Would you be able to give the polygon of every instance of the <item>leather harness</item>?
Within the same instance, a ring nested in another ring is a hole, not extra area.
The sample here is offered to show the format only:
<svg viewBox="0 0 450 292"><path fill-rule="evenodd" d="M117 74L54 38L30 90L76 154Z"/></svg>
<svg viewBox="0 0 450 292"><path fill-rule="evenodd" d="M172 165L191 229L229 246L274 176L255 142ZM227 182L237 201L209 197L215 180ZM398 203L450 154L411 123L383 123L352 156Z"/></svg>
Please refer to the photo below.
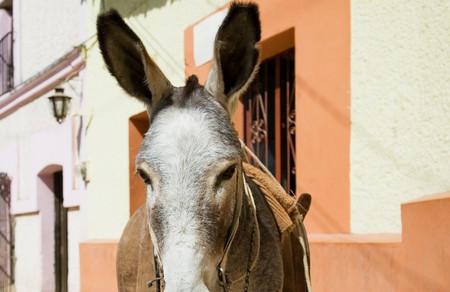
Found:
<svg viewBox="0 0 450 292"><path fill-rule="evenodd" d="M232 284L245 279L244 289L243 291L247 292L249 285L249 276L256 266L257 261L259 257L260 241L260 233L255 204L252 192L248 184L241 163L241 172L236 175L236 194L235 207L231 226L230 227L223 254L217 268L219 283L224 292L229 292ZM250 257L252 256L254 245L256 243L256 255L253 259L249 258L245 273L236 279L230 279L227 273L227 264L229 252L237 232L240 223L241 211L243 204L243 196L246 196L254 221L251 239ZM299 234L304 234L305 238L299 236L298 240L303 251L303 264L305 268L304 273L306 284L305 291L310 292L311 290L309 263L309 248L306 236L306 232L302 223L309 208L311 198L309 194L303 194L296 203L294 207L299 210L300 215L295 218L297 228L301 229ZM163 267L157 252L156 242L154 240L154 254L155 274L156 278L148 282L146 286L151 287L156 284L156 292L164 291L164 280ZM247 147L241 140L242 147L246 154L250 155L260 168L275 182L277 181L257 157ZM242 177L243 182L244 192L239 190L239 177Z"/></svg>

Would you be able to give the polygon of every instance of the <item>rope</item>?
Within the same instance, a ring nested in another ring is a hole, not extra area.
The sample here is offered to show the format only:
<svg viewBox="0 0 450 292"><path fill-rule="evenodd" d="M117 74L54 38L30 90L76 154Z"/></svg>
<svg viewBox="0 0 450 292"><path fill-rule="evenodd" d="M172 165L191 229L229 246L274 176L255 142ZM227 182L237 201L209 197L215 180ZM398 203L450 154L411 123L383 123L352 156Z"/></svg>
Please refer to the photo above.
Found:
<svg viewBox="0 0 450 292"><path fill-rule="evenodd" d="M245 150L245 154L249 155L256 163L261 170L262 170L275 181L279 184L279 182L278 181L260 160L248 147L240 138L240 142L243 149Z"/></svg>

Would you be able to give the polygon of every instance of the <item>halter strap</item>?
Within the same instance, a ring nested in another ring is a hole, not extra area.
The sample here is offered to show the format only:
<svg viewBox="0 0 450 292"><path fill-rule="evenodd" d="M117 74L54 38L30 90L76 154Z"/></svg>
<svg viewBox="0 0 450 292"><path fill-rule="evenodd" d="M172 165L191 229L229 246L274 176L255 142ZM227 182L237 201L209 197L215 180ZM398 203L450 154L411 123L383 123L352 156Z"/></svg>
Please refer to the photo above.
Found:
<svg viewBox="0 0 450 292"><path fill-rule="evenodd" d="M235 279L228 279L226 269L230 248L233 242L239 226L240 220L241 208L239 210L235 210L233 217L232 229L227 241L222 257L217 267L218 276L220 285L222 286L225 292L228 291L230 286L235 282L240 281L245 278L245 284L244 291L247 291L248 287L249 274L253 271L256 266L257 261L259 257L260 247L260 234L259 225L257 220L256 207L252 192L246 180L244 172L242 170L242 177L244 189L242 194L238 189L236 193L238 197L236 201L236 207L242 207L243 199L243 193L246 197L249 203L251 211L251 216L253 216L254 228L251 235L251 247L249 257L252 257L253 253L253 246L256 241L256 247L255 256L249 260L245 273Z"/></svg>
<svg viewBox="0 0 450 292"><path fill-rule="evenodd" d="M226 268L225 268L227 264L229 251L233 242L239 226L239 224L243 201L243 197L241 192L239 192L239 177L240 176L236 175L236 195L235 206L233 214L233 219L231 225L231 229L225 245L224 252L221 258L217 267L218 276L220 285L224 287L228 285L228 280L226 274ZM244 182L245 184L245 179Z"/></svg>

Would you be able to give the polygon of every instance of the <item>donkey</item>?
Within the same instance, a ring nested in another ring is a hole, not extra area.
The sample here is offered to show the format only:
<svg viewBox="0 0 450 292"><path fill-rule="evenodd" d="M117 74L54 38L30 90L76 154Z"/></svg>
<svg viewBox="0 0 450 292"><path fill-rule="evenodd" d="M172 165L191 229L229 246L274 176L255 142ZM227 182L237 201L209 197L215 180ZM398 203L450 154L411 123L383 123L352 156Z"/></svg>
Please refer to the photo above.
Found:
<svg viewBox="0 0 450 292"><path fill-rule="evenodd" d="M280 237L273 214L263 196L256 186L244 176L242 167L243 155L240 142L231 121L237 99L246 89L257 71L259 59L260 24L258 8L255 4L234 3L230 6L229 11L218 31L215 39L213 67L204 86L200 85L196 76L189 76L184 87L174 87L147 53L142 42L115 10L99 15L97 23L99 46L108 70L127 93L143 102L147 107L151 125L145 136L136 160L136 170L147 186L146 215L150 236L154 246L157 265L162 271L164 291L282 291L284 275Z"/></svg>

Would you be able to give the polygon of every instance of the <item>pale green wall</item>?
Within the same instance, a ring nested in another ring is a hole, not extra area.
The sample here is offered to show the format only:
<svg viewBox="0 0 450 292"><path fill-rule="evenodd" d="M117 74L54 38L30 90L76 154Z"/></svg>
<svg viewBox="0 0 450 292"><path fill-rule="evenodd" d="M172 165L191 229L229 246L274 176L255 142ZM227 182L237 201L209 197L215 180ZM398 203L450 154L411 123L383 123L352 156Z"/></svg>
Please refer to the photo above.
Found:
<svg viewBox="0 0 450 292"><path fill-rule="evenodd" d="M109 75L99 54L97 44L88 53L84 94L87 99L87 111L92 113L92 122L87 132L87 152L90 168L90 177L91 181L88 186L88 193L83 207L85 216L86 239L118 239L129 217L129 196L128 121L130 116L144 110L144 106L126 95L123 90L119 88L115 80ZM106 1L109 7L116 7L125 17L127 22L143 40L151 56L158 64L174 85L182 85L184 81L184 32L185 28L225 4L225 0L136 1ZM89 35L95 33L95 18L101 7L101 1L92 0L89 16Z"/></svg>
<svg viewBox="0 0 450 292"><path fill-rule="evenodd" d="M353 0L352 5L351 32L352 36L351 51L351 80L352 91L351 110L352 120L351 143L351 215L352 231L357 233L380 232L399 232L401 227L400 218L400 203L425 195L450 190L450 14L450 2L442 0L421 0L417 1L397 0Z"/></svg>

